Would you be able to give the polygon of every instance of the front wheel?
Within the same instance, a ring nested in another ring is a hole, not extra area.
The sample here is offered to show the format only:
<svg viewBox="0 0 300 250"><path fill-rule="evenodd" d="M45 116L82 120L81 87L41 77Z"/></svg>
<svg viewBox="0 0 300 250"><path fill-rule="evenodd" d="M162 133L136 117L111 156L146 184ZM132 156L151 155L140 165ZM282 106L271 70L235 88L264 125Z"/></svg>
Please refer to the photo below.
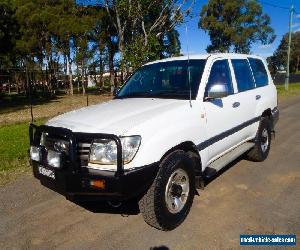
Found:
<svg viewBox="0 0 300 250"><path fill-rule="evenodd" d="M192 204L195 192L194 171L193 163L188 154L183 151L177 150L166 157L162 162L158 173L152 185L139 202L139 207L144 219L146 223L158 229L166 231L174 229L183 222L189 212L190 208Z"/></svg>

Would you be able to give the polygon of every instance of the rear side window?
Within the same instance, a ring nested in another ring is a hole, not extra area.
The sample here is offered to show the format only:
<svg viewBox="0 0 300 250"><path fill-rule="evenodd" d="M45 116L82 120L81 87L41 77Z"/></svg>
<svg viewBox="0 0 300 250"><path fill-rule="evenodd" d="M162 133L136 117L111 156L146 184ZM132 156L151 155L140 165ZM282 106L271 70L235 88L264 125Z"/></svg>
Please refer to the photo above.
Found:
<svg viewBox="0 0 300 250"><path fill-rule="evenodd" d="M254 87L254 83L251 71L249 65L248 61L245 59L233 59L232 62L233 67L237 83L238 91L241 92L255 88Z"/></svg>
<svg viewBox="0 0 300 250"><path fill-rule="evenodd" d="M260 87L268 85L268 76L264 65L262 61L258 59L252 58L248 58L250 65L251 66L255 81L256 85L256 87Z"/></svg>

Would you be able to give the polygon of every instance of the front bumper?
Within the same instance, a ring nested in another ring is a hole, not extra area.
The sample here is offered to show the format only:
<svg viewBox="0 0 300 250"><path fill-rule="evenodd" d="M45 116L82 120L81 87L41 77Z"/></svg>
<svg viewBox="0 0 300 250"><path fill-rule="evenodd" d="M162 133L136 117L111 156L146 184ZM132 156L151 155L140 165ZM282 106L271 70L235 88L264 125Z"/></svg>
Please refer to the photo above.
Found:
<svg viewBox="0 0 300 250"><path fill-rule="evenodd" d="M80 171L73 172L66 169L52 169L55 173L55 179L52 179L39 173L38 168L40 164L36 162L32 162L33 173L36 178L40 180L41 184L65 196L69 199L92 200L121 201L128 200L139 196L146 192L151 185L158 171L158 163L156 163L146 166L135 169L137 170L125 171L121 176L116 176L115 172L96 170L84 168ZM96 181L100 180L105 182L105 188L98 189L90 185L91 181Z"/></svg>
<svg viewBox="0 0 300 250"><path fill-rule="evenodd" d="M133 170L124 170L122 159L122 148L120 140L117 136L108 134L74 133L68 129L45 126L36 126L31 123L29 132L30 134L30 145L35 146L39 146L41 134L45 132L49 134L63 139L69 141L69 151L68 156L64 159L62 167L58 169L53 168L45 162L47 149L42 150L43 154L41 162L31 161L34 176L40 180L41 184L65 196L69 199L92 200L122 201L137 197L143 194L151 185L157 173L159 166L158 162L146 166L142 166ZM117 147L117 171L113 172L93 169L82 167L77 156L77 143L78 139L83 137L92 139L99 138L108 138L116 141ZM54 179L39 173L39 166L54 172ZM100 181L105 183L104 187L99 188L90 184L94 181Z"/></svg>

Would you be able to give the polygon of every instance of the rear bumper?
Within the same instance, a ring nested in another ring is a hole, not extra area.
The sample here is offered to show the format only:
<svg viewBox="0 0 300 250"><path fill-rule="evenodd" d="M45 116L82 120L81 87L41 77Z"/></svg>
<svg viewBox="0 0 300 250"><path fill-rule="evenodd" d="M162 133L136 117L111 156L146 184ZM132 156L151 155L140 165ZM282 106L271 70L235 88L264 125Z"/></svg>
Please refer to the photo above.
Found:
<svg viewBox="0 0 300 250"><path fill-rule="evenodd" d="M146 192L151 185L158 171L158 163L153 164L141 167L135 170L125 171L123 175L119 176L115 174L115 172L96 170L84 168L79 172L72 172L65 169L55 170L57 169L52 169L55 173L55 179L50 178L42 175L38 172L39 163L33 161L32 166L34 176L40 180L41 184L63 195L68 199L85 200L95 200L118 201L122 201L137 197ZM100 189L90 185L91 181L95 181L97 180L101 180L105 182L105 187Z"/></svg>

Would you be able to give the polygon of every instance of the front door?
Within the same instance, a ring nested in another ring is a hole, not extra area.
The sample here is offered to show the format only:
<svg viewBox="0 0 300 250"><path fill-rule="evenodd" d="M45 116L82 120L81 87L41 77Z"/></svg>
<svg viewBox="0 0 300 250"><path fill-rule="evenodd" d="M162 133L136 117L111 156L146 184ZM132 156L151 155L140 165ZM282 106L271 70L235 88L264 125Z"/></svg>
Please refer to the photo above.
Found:
<svg viewBox="0 0 300 250"><path fill-rule="evenodd" d="M241 108L241 104L236 95L233 86L232 76L228 59L219 59L213 62L207 84L206 85L204 96L204 105L206 116L208 140L206 142L206 146L208 146L209 162L211 162L220 156L227 150L238 144L242 140L242 136L239 130L239 125L244 122L243 110ZM222 84L226 85L229 94L225 97L211 100L206 100L209 87L216 84Z"/></svg>

